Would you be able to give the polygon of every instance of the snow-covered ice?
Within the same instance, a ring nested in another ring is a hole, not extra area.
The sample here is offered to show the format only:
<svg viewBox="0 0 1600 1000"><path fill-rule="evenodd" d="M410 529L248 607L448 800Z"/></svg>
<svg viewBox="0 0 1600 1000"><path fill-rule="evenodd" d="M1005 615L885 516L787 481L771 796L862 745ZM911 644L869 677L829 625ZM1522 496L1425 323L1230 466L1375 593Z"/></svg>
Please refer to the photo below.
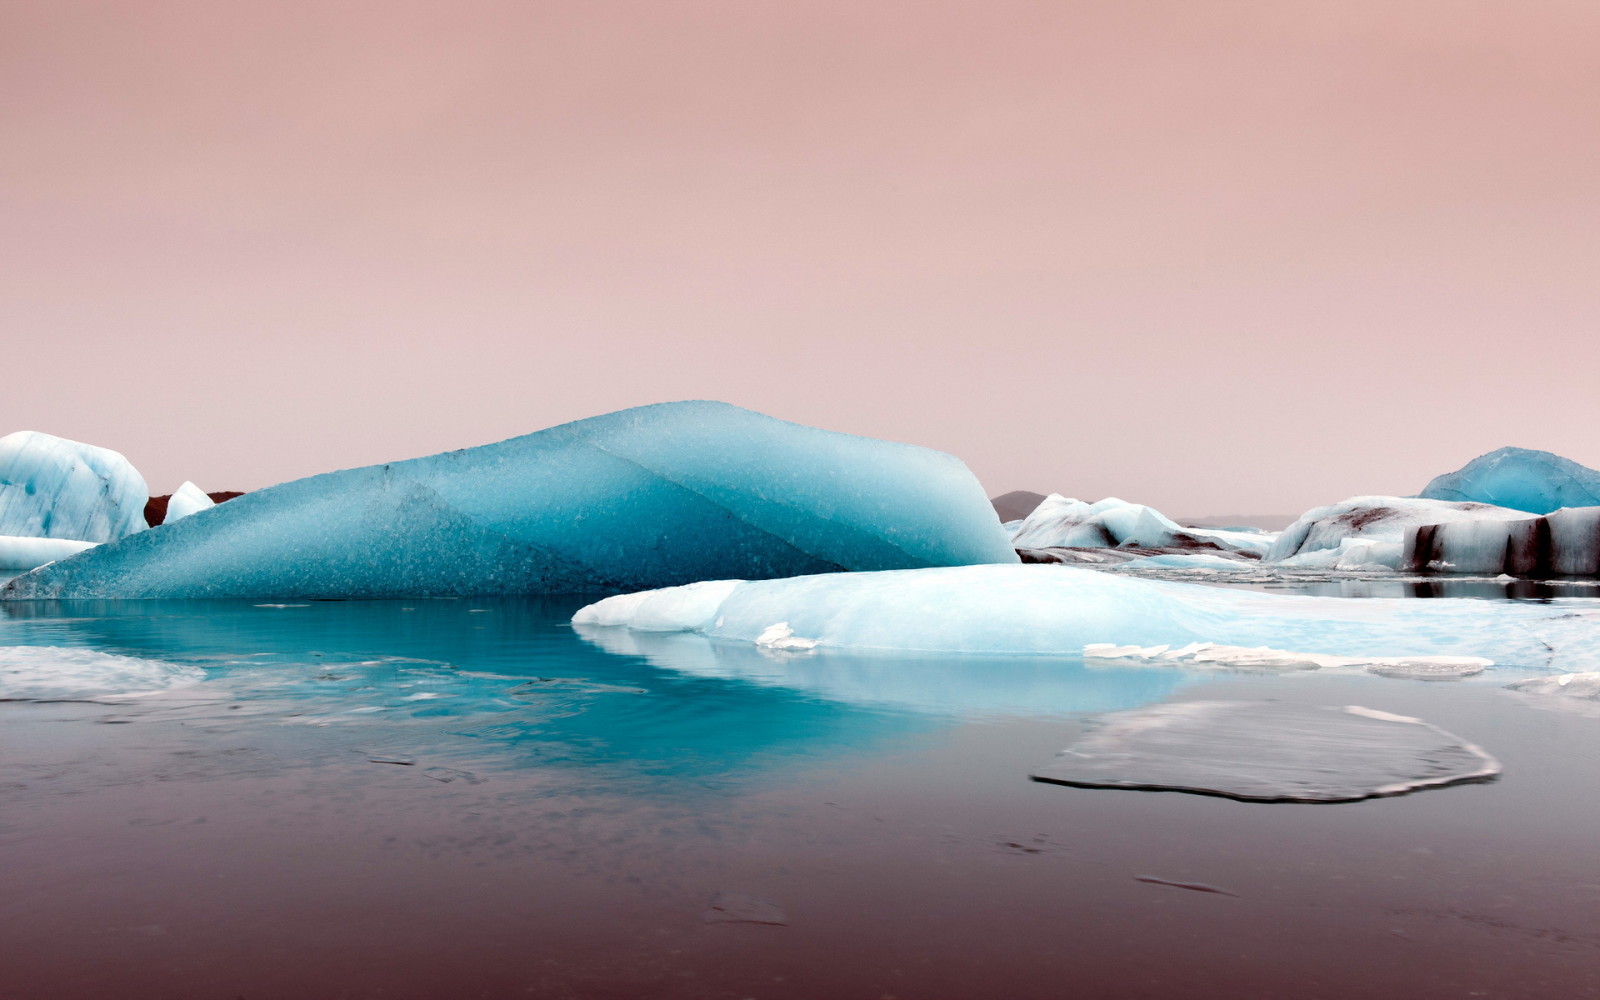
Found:
<svg viewBox="0 0 1600 1000"><path fill-rule="evenodd" d="M606 599L579 610L573 622L588 626L626 626L636 621L653 630L690 632L716 639L753 643L771 626L783 622L795 635L817 640L817 649L894 650L985 654L1044 654L1077 658L1089 644L1177 648L1199 642L1361 658L1478 657L1494 662L1498 672L1521 671L1532 674L1600 667L1600 606L1592 601L1560 601L1540 605L1455 599L1348 599L1262 593L1116 575L1063 565L962 567L718 583L712 588L673 588Z"/></svg>
<svg viewBox="0 0 1600 1000"><path fill-rule="evenodd" d="M78 556L11 581L0 597L364 597L621 591L729 577L764 578L839 571L1016 562L1017 558L978 482L960 461L944 453L799 426L721 403L685 402L640 407L571 423L499 443L424 458L321 475L253 492L207 512Z"/></svg>
<svg viewBox="0 0 1600 1000"><path fill-rule="evenodd" d="M1600 506L1600 472L1550 452L1512 447L1505 447L1478 457L1459 470L1439 476L1429 482L1420 495L1425 498L1458 501L1475 501L1537 514L1547 514L1563 507Z"/></svg>
<svg viewBox="0 0 1600 1000"><path fill-rule="evenodd" d="M215 506L215 502L210 497L191 481L186 481L170 496L163 524L168 524L204 509Z"/></svg>
<svg viewBox="0 0 1600 1000"><path fill-rule="evenodd" d="M1194 701L1162 704L1104 716L1084 738L1030 775L1036 780L1084 787L1182 791L1253 801L1337 802L1400 794L1429 787L1491 779L1502 771L1499 762L1476 746L1421 720L1357 706L1338 708L1271 702Z"/></svg>
<svg viewBox="0 0 1600 1000"><path fill-rule="evenodd" d="M1265 561L1286 569L1395 569L1404 561L1407 531L1425 525L1469 521L1525 519L1525 512L1477 503L1372 495L1364 495L1309 510L1279 535L1265 555Z"/></svg>
<svg viewBox="0 0 1600 1000"><path fill-rule="evenodd" d="M0 570L23 570L32 569L94 547L99 543L67 539L9 536L0 535Z"/></svg>
<svg viewBox="0 0 1600 1000"><path fill-rule="evenodd" d="M149 496L145 481L124 456L114 451L32 431L19 431L0 438L0 536L63 539L99 543L117 540L145 529L143 510Z"/></svg>

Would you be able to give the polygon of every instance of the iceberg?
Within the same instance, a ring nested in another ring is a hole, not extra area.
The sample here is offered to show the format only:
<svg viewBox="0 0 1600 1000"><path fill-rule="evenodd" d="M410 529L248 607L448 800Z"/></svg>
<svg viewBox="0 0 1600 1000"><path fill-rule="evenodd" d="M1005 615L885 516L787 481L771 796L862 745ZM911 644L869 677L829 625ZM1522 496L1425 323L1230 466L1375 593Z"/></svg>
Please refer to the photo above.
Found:
<svg viewBox="0 0 1600 1000"><path fill-rule="evenodd" d="M1113 496L1091 503L1052 493L1012 530L1012 544L1020 549L1107 547L1177 549L1216 549L1264 555L1272 543L1272 535L1248 529L1212 529L1184 528L1150 506L1129 503Z"/></svg>
<svg viewBox="0 0 1600 1000"><path fill-rule="evenodd" d="M0 535L0 570L30 570L94 547L99 543L67 539L29 537Z"/></svg>
<svg viewBox="0 0 1600 1000"><path fill-rule="evenodd" d="M1436 477L1427 484L1420 496L1429 499L1479 502L1536 514L1547 514L1563 507L1600 506L1600 472L1550 452L1511 447L1505 447L1478 457L1459 470Z"/></svg>
<svg viewBox="0 0 1600 1000"><path fill-rule="evenodd" d="M77 555L11 581L0 593L5 598L393 597L512 593L606 593L733 577L762 577L1018 561L979 483L960 461L944 453L800 426L718 402L681 402L646 406L583 420L494 444L412 460L319 475L247 494L205 513Z"/></svg>
<svg viewBox="0 0 1600 1000"><path fill-rule="evenodd" d="M31 431L19 431L0 438L0 536L68 540L97 543L114 541L144 530L143 509L149 494L144 480L124 456L114 451Z"/></svg>
<svg viewBox="0 0 1600 1000"><path fill-rule="evenodd" d="M1448 571L1452 573L1522 577L1600 577L1600 507L1563 508L1542 517L1508 521L1484 520L1419 526L1408 533L1403 569L1414 572Z"/></svg>
<svg viewBox="0 0 1600 1000"><path fill-rule="evenodd" d="M168 524L202 510L215 506L215 502L191 481L186 481L169 498L163 523Z"/></svg>
<svg viewBox="0 0 1600 1000"><path fill-rule="evenodd" d="M1195 701L1163 704L1101 717L1095 730L1030 776L1035 780L1083 787L1190 792L1258 802L1339 802L1394 795L1442 785L1493 780L1502 770L1500 763L1478 747L1421 720L1357 706L1339 708L1265 702Z"/></svg>
<svg viewBox="0 0 1600 1000"><path fill-rule="evenodd" d="M1472 657L1493 662L1499 676L1600 669L1600 601L1566 600L1547 605L1495 603L1465 599L1348 599L1253 592L1117 575L1075 567L1040 565L996 565L848 574L747 582L729 581L611 597L578 610L572 622L585 628L624 627L640 631L692 633L715 640L753 644L778 623L792 635L815 641L814 650L889 650L971 654L1046 655L1079 659L1088 645L1179 648L1202 643L1362 658L1363 664L1428 657Z"/></svg>
<svg viewBox="0 0 1600 1000"><path fill-rule="evenodd" d="M1277 537L1264 556L1265 561L1287 569L1397 569L1405 559L1407 533L1425 525L1479 521L1508 521L1526 518L1525 512L1481 503L1373 495L1363 495L1307 511Z"/></svg>

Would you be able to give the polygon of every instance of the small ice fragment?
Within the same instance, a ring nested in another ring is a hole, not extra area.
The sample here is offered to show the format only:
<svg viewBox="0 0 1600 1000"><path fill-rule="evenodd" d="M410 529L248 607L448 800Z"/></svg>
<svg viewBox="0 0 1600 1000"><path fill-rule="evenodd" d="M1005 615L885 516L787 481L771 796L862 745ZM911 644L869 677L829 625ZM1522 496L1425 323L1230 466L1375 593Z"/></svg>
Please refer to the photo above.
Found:
<svg viewBox="0 0 1600 1000"><path fill-rule="evenodd" d="M742 893L722 892L714 897L701 919L707 923L727 922L734 923L749 923L785 926L789 923L787 915L780 905L772 901Z"/></svg>
<svg viewBox="0 0 1600 1000"><path fill-rule="evenodd" d="M1227 889L1204 883L1171 880L1153 876L1135 876L1136 881L1205 893L1210 893L1239 898L1239 894Z"/></svg>
<svg viewBox="0 0 1600 1000"><path fill-rule="evenodd" d="M481 783L486 780L469 771L440 767L431 767L422 772L424 776L443 783L449 783L458 779L473 785Z"/></svg>
<svg viewBox="0 0 1600 1000"><path fill-rule="evenodd" d="M374 753L365 754L369 762L404 766L413 766L416 762L415 758L407 755Z"/></svg>
<svg viewBox="0 0 1600 1000"><path fill-rule="evenodd" d="M818 640L794 636L793 631L788 622L784 621L773 624L764 630L755 640L757 646L769 649L788 650L809 650L818 645Z"/></svg>
<svg viewBox="0 0 1600 1000"><path fill-rule="evenodd" d="M1383 676L1433 680L1453 679L1479 673L1494 663L1489 659L1471 656L1343 656L1276 649L1267 646L1244 647L1197 641L1176 649L1163 645L1143 647L1096 643L1084 645L1082 654L1087 664L1112 663L1119 665L1174 665L1205 669L1252 670L1363 669Z"/></svg>

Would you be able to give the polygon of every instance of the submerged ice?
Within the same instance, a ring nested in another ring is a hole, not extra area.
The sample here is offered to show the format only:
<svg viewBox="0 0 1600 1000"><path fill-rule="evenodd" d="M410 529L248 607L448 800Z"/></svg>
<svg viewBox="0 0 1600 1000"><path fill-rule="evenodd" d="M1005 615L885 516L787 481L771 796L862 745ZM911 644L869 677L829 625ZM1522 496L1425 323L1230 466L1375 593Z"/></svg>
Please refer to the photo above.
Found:
<svg viewBox="0 0 1600 1000"><path fill-rule="evenodd" d="M0 700L84 700L113 695L126 695L167 689L195 683L202 678L204 672L193 666L72 647L28 646L0 646Z"/></svg>
<svg viewBox="0 0 1600 1000"><path fill-rule="evenodd" d="M500 443L401 462L316 476L251 493L208 512L65 560L13 581L0 597L364 597L619 591L729 577L764 578L835 572L1017 561L978 482L961 462L948 454L795 425L721 403L685 402L642 407L582 420Z"/></svg>
<svg viewBox="0 0 1600 1000"><path fill-rule="evenodd" d="M1400 794L1428 787L1492 779L1502 770L1498 761L1476 746L1421 720L1355 706L1330 708L1273 702L1196 701L1162 704L1101 717L1087 736L1031 775L1034 780L1085 787L1181 791L1253 801L1337 802Z"/></svg>

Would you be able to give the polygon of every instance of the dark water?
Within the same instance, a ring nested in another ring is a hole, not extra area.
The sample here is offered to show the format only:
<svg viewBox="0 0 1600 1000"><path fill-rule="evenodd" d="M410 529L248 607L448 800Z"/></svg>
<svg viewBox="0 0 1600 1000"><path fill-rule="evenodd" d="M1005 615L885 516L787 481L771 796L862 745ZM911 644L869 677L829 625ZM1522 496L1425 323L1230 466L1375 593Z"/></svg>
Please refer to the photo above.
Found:
<svg viewBox="0 0 1600 1000"><path fill-rule="evenodd" d="M204 681L140 697L0 704L0 998L231 998L702 997L728 998L1365 997L1579 997L1600 995L1600 719L1542 709L1487 685L1310 676L1208 680L1160 669L1105 670L1047 658L775 656L670 636L578 635L564 622L580 601L323 602L275 609L246 602L132 602L0 605L0 646L65 646L201 668ZM1085 713L1218 696L1369 707L1422 717L1483 746L1506 764L1500 781L1343 805L1255 805L1190 795L1077 789L1029 782L1025 776L1081 733Z"/></svg>

